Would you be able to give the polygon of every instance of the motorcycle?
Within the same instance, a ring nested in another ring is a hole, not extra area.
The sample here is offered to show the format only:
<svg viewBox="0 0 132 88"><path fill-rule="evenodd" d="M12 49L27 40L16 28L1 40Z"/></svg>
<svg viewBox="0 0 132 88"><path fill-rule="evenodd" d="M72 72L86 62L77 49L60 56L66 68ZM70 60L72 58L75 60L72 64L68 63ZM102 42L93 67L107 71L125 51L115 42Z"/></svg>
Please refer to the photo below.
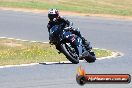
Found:
<svg viewBox="0 0 132 88"><path fill-rule="evenodd" d="M95 62L96 58L94 52L90 50L86 50L86 48L82 42L82 39L78 36L74 34L69 30L66 30L69 28L63 28L62 26L63 24L59 25L56 25L51 28L49 32L49 34L50 44L51 44L55 45L60 52L61 53L63 53L69 61L70 61L74 64L78 64L80 59L82 59L80 60L85 59L87 62L92 63L90 62Z"/></svg>

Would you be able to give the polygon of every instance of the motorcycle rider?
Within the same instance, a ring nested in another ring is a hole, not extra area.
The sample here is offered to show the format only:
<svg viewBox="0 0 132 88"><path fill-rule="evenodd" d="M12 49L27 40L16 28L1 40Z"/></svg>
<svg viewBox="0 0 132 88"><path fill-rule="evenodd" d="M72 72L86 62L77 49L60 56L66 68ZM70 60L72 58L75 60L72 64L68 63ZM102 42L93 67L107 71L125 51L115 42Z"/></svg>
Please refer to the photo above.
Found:
<svg viewBox="0 0 132 88"><path fill-rule="evenodd" d="M85 46L87 50L91 50L93 48L90 46L90 42L86 42L88 41L83 37L82 36L80 33L80 31L78 29L72 28L73 23L68 20L65 18L59 15L59 11L56 9L50 9L48 12L48 14L49 22L47 26L48 30L48 33L50 29L55 25L59 25L63 23L64 24L64 28L68 28L66 29L69 30L73 32L75 34L79 36L82 40L82 42ZM56 45L56 49L60 51L59 47Z"/></svg>

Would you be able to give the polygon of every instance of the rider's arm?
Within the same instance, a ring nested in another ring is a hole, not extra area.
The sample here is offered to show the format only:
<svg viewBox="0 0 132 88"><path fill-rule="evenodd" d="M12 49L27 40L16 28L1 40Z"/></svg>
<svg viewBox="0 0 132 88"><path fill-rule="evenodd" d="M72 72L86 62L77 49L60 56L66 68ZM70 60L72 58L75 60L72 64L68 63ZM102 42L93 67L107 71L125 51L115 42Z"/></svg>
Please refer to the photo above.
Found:
<svg viewBox="0 0 132 88"><path fill-rule="evenodd" d="M71 22L67 19L65 17L61 17L61 18L66 25L64 26L67 27L72 26L72 22Z"/></svg>
<svg viewBox="0 0 132 88"><path fill-rule="evenodd" d="M52 23L50 21L47 25L48 31L49 33L49 31L52 27Z"/></svg>

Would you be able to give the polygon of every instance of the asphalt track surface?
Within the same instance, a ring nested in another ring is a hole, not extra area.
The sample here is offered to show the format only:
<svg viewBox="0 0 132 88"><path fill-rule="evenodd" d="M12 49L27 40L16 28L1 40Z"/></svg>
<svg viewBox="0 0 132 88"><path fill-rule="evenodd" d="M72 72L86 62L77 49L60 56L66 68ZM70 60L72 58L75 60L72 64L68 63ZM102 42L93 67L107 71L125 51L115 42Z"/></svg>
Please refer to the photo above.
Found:
<svg viewBox="0 0 132 88"><path fill-rule="evenodd" d="M76 82L76 78L75 78L77 71L78 66L82 65L82 66L86 71L88 73L97 73L101 74L101 73L105 74L110 73L123 73L132 75L132 25L132 21L108 19L96 17L82 17L76 16L72 17L68 16L66 17L74 22L74 27L79 27L81 31L81 32L88 40L92 42L93 47L103 48L121 52L125 55L124 56L112 59L99 60L94 63L91 64L87 63L81 63L76 65L74 64L59 64L45 65L41 64L32 66L21 67L3 68L0 69L0 88L83 88L81 87L88 88L132 88L132 83L128 84L87 84L83 86L78 85ZM24 39L28 40L47 41L48 41L48 33L46 27L46 25L48 21L46 14L37 14L20 12L8 11L0 11L0 36L3 37L8 37Z"/></svg>

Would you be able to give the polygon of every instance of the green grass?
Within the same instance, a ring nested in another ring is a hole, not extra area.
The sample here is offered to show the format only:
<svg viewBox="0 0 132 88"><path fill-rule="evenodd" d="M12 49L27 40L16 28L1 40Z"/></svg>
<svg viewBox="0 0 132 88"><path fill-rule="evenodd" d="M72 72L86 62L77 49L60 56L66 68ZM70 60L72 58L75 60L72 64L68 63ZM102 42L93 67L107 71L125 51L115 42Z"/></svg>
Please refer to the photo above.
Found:
<svg viewBox="0 0 132 88"><path fill-rule="evenodd" d="M43 9L56 8L60 10L68 11L72 11L82 13L99 14L108 14L115 15L128 16L132 16L132 0L0 0L0 6L5 7L13 7L28 8L39 9Z"/></svg>
<svg viewBox="0 0 132 88"><path fill-rule="evenodd" d="M49 44L38 42L37 43L25 42L17 40L2 38L0 38L0 65L8 65L23 64L34 63L38 63L46 61L51 61L49 62L58 61L63 61L67 60L63 54L58 54L58 53L54 46L50 46ZM94 49L95 53L96 53L97 57L102 57L109 56L113 53L110 51L102 50L98 49Z"/></svg>

